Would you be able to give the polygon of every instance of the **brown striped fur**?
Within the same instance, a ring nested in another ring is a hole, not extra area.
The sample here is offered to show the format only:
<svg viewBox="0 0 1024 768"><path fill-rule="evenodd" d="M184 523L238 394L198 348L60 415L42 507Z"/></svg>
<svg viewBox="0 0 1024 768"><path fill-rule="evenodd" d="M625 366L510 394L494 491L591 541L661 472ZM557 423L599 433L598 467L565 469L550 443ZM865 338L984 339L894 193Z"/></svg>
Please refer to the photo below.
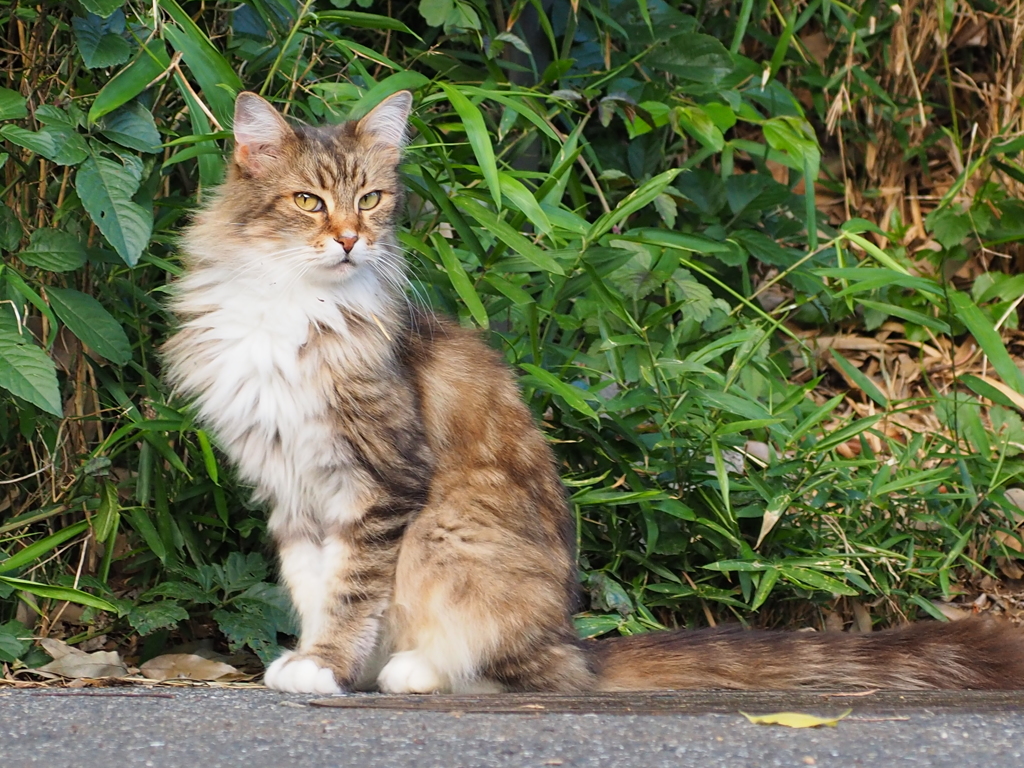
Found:
<svg viewBox="0 0 1024 768"><path fill-rule="evenodd" d="M950 625L927 624L865 635L684 630L594 642L578 641L572 623L577 587L573 524L551 451L522 400L512 373L477 334L408 304L402 293L394 230L401 197L397 168L411 96L399 93L361 121L334 128L289 127L262 99L246 93L236 109L236 152L229 177L183 238L187 271L172 305L182 326L165 348L168 379L195 400L200 416L271 511L270 527L303 629L298 647L268 668L267 684L283 690L330 692L367 684L395 692L533 690L555 691L708 688L875 687L884 688L1024 688L1024 633L1006 625L972 620ZM307 192L325 200L323 212L298 210L294 195ZM382 191L381 204L364 212L355 203L372 190ZM359 241L349 258L339 244Z"/></svg>

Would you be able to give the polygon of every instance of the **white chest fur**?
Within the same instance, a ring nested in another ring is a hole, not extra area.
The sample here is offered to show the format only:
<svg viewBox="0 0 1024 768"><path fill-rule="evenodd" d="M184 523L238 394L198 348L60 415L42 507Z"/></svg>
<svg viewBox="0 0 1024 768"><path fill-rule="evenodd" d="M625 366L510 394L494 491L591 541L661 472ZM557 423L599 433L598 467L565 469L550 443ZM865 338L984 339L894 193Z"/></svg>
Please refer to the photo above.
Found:
<svg viewBox="0 0 1024 768"><path fill-rule="evenodd" d="M257 497L272 504L271 530L351 520L361 514L361 489L348 459L348 446L331 429L329 392L334 383L330 372L367 364L374 352L350 333L342 307L363 314L381 310L376 306L379 287L352 281L330 292L299 283L279 290L275 285L218 281L215 275L191 274L180 283L176 309L187 317L179 335L169 346L168 360L171 377L185 393L194 396L202 422L209 426L245 480L256 485ZM326 328L342 342L330 345L332 360L304 353L317 328Z"/></svg>

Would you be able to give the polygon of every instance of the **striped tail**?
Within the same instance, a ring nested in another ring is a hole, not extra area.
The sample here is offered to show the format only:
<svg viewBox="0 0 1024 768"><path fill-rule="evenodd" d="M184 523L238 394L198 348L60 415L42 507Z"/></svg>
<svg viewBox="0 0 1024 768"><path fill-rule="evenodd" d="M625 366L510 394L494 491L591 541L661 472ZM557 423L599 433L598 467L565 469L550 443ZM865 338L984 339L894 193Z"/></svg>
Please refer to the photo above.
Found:
<svg viewBox="0 0 1024 768"><path fill-rule="evenodd" d="M985 689L1024 690L1024 630L994 619L972 618L952 623L924 622L900 628L865 634L802 632L748 631L738 628L666 631L598 641L591 645L592 663L598 675L598 690L611 691L711 689L769 690L808 688L869 688L903 690L951 689Z"/></svg>

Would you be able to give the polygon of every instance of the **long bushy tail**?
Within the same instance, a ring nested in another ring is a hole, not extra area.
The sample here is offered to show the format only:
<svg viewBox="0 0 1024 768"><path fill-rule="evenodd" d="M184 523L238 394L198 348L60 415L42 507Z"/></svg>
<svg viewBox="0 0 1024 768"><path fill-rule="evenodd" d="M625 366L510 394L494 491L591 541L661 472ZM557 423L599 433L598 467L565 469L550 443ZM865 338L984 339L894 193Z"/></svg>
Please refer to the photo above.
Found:
<svg viewBox="0 0 1024 768"><path fill-rule="evenodd" d="M675 630L598 641L590 647L602 691L715 689L871 688L905 690L938 689L1024 689L1024 631L1006 622L976 618L952 623L924 622L901 628L865 634L805 632L747 631L740 629Z"/></svg>

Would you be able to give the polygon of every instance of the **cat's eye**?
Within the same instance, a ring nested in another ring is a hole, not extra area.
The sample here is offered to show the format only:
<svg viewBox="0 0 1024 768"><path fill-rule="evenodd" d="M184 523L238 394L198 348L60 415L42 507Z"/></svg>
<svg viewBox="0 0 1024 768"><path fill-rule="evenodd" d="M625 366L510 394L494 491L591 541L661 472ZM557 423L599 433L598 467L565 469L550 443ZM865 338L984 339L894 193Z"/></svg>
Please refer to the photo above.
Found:
<svg viewBox="0 0 1024 768"><path fill-rule="evenodd" d="M324 210L324 203L322 199L315 195L303 192L294 194L294 203L302 210L308 212L318 212Z"/></svg>
<svg viewBox="0 0 1024 768"><path fill-rule="evenodd" d="M373 191L366 194L359 199L358 204L359 209L365 211L371 210L377 206L381 199L382 195L380 191Z"/></svg>

